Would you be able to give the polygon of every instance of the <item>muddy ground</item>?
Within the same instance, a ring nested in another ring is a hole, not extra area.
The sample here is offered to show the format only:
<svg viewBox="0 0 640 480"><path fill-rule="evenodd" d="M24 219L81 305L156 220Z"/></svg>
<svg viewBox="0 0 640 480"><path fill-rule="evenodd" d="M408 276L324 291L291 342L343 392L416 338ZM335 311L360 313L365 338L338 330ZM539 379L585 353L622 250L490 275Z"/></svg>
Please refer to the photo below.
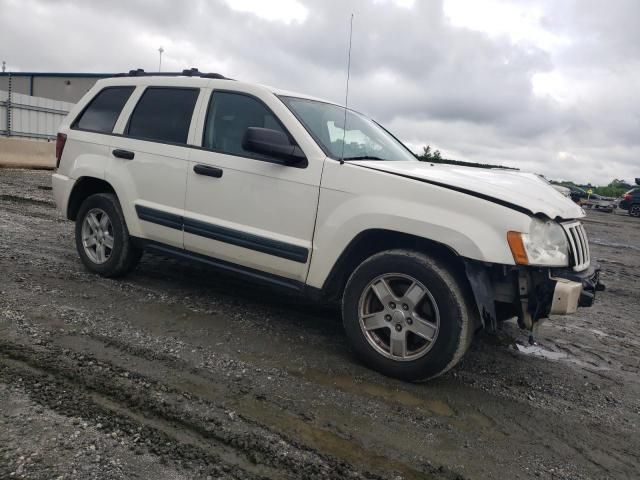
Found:
<svg viewBox="0 0 640 480"><path fill-rule="evenodd" d="M593 308L543 324L537 339L540 347L523 353L515 343L527 340L513 324L507 324L499 337L478 337L462 363L446 376L426 384L409 384L383 377L360 364L348 350L337 311L232 281L208 269L147 253L134 273L122 280L106 280L85 272L73 247L73 225L53 209L49 172L0 170L0 477L45 479L200 478L256 479L260 478L307 479L342 478L392 479L633 478L640 477L640 343L637 332L640 307L640 220L628 216L592 213L586 221L594 257L601 261L606 289Z"/></svg>

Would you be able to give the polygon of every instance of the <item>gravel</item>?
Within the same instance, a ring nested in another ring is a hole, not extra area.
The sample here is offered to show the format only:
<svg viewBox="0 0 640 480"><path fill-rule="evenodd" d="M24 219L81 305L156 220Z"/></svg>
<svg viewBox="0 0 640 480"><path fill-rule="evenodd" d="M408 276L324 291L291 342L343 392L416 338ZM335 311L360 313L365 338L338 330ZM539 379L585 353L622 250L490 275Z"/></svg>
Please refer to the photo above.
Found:
<svg viewBox="0 0 640 480"><path fill-rule="evenodd" d="M592 308L543 323L533 349L513 322L506 322L498 335L479 335L461 364L442 378L425 384L409 384L385 378L358 363L348 350L337 310L232 280L206 268L147 253L136 271L122 280L107 280L84 271L73 246L73 225L53 208L49 172L0 169L0 478L67 479L171 478L210 479L298 478L411 479L541 478L552 479L637 478L640 462L640 343L636 334L640 279L640 222L625 215L590 213L585 223L607 287Z"/></svg>

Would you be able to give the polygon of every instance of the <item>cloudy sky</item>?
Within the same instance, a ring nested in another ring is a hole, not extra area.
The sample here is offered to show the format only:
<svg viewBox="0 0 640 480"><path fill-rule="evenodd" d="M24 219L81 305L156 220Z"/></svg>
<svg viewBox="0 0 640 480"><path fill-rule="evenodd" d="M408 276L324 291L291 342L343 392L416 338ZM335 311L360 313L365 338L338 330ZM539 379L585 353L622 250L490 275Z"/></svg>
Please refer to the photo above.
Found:
<svg viewBox="0 0 640 480"><path fill-rule="evenodd" d="M553 178L605 184L614 178L632 179L640 176L640 1L636 0L217 0L170 1L132 0L0 0L0 56L13 71L117 72L136 67L158 70L158 46L164 46L163 70L178 70L192 66L248 81L262 83L343 102L345 88L349 16L355 13L349 105L379 120L417 152L427 143L452 159L505 164L541 173Z"/></svg>

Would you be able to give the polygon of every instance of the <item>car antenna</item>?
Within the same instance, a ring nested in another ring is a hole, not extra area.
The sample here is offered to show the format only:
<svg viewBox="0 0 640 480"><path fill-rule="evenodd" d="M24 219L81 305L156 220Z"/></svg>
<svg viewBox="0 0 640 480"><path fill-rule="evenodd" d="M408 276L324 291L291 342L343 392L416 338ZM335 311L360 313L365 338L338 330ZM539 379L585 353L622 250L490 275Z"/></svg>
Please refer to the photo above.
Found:
<svg viewBox="0 0 640 480"><path fill-rule="evenodd" d="M344 164L344 154L346 135L346 124L348 103L349 87L350 73L351 53L352 43L353 23L354 15L352 12L350 19L350 28L349 41L348 56L347 73L346 86L345 99L343 127L343 137L342 150L340 160L340 165Z"/></svg>

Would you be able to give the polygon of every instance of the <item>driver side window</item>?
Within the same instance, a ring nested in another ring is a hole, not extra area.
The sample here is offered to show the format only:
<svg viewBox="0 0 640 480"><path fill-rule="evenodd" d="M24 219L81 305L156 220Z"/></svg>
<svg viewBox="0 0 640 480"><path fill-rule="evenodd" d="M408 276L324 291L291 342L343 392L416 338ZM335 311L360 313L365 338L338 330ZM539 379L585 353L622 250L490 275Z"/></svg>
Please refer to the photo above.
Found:
<svg viewBox="0 0 640 480"><path fill-rule="evenodd" d="M286 133L280 123L265 105L253 97L239 93L214 91L210 99L205 126L202 145L204 148L228 154L249 157L255 157L253 153L243 149L242 142L245 133L249 127L258 127L271 129Z"/></svg>

